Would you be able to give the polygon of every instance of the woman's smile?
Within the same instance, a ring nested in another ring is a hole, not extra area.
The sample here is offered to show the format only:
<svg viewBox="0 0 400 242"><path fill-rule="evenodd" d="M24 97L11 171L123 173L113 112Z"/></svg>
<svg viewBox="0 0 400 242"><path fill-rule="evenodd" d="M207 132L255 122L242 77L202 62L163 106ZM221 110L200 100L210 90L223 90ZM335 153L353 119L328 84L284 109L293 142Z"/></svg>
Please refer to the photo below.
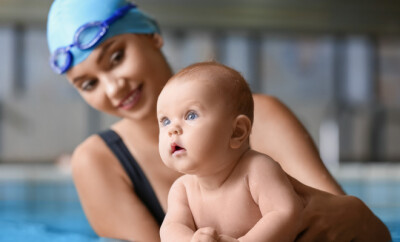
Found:
<svg viewBox="0 0 400 242"><path fill-rule="evenodd" d="M140 84L137 88L133 90L122 100L118 106L118 108L125 109L123 110L128 110L135 106L135 104L139 101L140 97L141 97L143 84Z"/></svg>

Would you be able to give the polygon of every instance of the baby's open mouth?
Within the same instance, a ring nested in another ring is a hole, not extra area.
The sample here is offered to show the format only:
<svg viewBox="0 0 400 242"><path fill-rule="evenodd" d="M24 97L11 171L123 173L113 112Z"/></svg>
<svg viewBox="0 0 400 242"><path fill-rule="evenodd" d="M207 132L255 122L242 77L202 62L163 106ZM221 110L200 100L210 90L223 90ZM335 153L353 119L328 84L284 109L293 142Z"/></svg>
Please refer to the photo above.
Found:
<svg viewBox="0 0 400 242"><path fill-rule="evenodd" d="M174 153L182 150L186 150L184 148L174 143L171 145L171 153L174 154Z"/></svg>

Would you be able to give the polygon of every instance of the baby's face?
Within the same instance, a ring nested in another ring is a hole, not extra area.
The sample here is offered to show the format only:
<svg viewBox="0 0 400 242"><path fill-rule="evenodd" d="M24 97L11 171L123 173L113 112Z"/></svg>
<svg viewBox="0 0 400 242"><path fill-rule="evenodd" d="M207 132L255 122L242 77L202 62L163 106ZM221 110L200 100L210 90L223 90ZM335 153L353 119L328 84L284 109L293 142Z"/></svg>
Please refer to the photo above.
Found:
<svg viewBox="0 0 400 242"><path fill-rule="evenodd" d="M191 80L175 80L167 84L161 93L158 100L157 107L157 115L160 129L159 138L159 150L162 159L167 166L180 172L188 174L195 174L199 175L211 172L218 166L217 162L222 162L230 151L229 143L233 130L233 126L234 116L227 111L225 99L221 97L216 85L212 80L201 79L201 77L191 77Z"/></svg>

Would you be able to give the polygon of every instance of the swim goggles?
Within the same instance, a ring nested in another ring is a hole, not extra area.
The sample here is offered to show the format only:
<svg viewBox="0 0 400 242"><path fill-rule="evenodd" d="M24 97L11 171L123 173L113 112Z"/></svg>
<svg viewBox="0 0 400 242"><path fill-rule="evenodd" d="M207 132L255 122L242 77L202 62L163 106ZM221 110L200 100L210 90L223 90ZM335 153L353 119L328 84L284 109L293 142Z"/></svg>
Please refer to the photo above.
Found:
<svg viewBox="0 0 400 242"><path fill-rule="evenodd" d="M61 74L65 73L69 69L71 65L73 56L70 50L72 47L76 47L82 50L88 49L96 45L102 38L106 34L109 27L114 22L122 17L131 9L136 8L136 4L130 3L129 4L116 10L112 15L112 16L103 21L99 21L91 22L85 24L78 28L74 34L73 43L67 46L56 49L52 55L50 59L50 63L51 67L56 73Z"/></svg>

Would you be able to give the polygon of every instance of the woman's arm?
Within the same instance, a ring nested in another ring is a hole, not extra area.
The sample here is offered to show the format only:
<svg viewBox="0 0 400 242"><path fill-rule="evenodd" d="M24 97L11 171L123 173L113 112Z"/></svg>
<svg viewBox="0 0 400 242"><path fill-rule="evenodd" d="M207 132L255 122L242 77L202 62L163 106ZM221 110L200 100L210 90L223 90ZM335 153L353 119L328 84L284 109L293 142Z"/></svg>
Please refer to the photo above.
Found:
<svg viewBox="0 0 400 242"><path fill-rule="evenodd" d="M92 227L99 236L119 239L141 241L159 241L159 226L146 207L138 198L133 191L132 184L118 161L104 143L99 136L91 136L82 144L76 149L72 157L72 167L74 182L78 192L80 200L86 215Z"/></svg>
<svg viewBox="0 0 400 242"><path fill-rule="evenodd" d="M288 108L277 99L266 95L253 95L255 105L253 129L250 138L252 148L260 152L268 155L278 162L288 174L305 184L334 194L344 194L342 189L331 175L322 162L318 152L312 139L308 133L299 121Z"/></svg>
<svg viewBox="0 0 400 242"><path fill-rule="evenodd" d="M307 132L291 111L275 98L262 95L254 95L255 107L255 116L251 139L252 148L271 157L280 163L283 169L291 176L301 182L292 182L295 189L304 200L305 206L303 228L299 232L299 241L310 241L314 240L327 241L332 241L331 238L336 238L335 241L345 241L349 238L367 241L390 241L390 233L386 227L361 200L350 196L344 196L344 192L325 167L311 138Z"/></svg>

